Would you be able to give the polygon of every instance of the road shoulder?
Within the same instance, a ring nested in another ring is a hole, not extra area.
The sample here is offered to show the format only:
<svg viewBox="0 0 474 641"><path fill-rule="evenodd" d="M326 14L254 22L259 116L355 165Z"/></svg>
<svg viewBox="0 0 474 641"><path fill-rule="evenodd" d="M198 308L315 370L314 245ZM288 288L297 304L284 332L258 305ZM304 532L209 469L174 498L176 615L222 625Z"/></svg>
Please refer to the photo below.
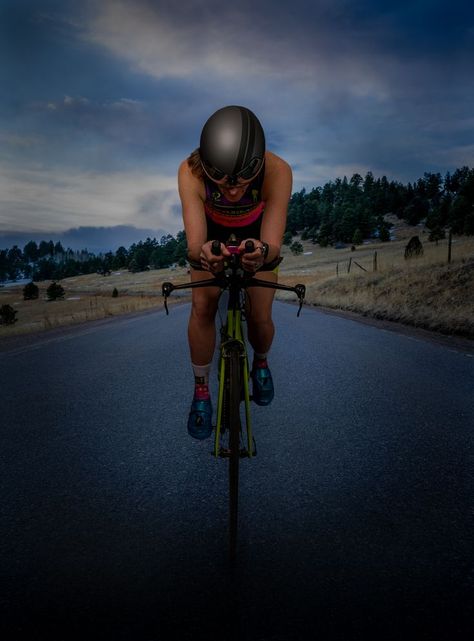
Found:
<svg viewBox="0 0 474 641"><path fill-rule="evenodd" d="M317 310L325 314L330 315L337 316L382 329L440 345L459 351L474 355L474 341L457 335L448 335L401 323L392 321L384 320L362 315L352 311L329 308L317 305L312 305L313 309Z"/></svg>

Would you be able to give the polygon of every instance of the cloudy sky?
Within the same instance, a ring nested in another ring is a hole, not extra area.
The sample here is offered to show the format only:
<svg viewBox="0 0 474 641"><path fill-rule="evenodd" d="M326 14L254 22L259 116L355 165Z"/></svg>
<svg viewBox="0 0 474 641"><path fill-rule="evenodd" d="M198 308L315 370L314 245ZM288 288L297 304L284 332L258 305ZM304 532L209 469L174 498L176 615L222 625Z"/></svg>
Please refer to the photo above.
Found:
<svg viewBox="0 0 474 641"><path fill-rule="evenodd" d="M227 104L245 104L257 113L266 131L268 148L288 160L294 169L294 190L321 185L330 179L369 171L405 182L419 179L425 171L445 172L474 162L474 28L472 2L427 0L314 0L221 2L194 0L0 0L0 235L15 232L61 233L68 229L122 226L176 233L182 226L176 183L177 164L198 145L200 130L210 113Z"/></svg>

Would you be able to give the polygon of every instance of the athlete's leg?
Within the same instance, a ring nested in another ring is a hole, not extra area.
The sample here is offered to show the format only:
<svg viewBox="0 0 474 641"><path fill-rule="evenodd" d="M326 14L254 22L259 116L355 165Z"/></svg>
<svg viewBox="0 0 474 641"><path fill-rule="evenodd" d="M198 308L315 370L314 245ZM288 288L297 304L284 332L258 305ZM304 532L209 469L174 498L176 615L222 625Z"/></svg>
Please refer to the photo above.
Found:
<svg viewBox="0 0 474 641"><path fill-rule="evenodd" d="M253 399L259 405L268 405L274 397L273 381L267 360L267 355L270 349L274 335L274 327L271 315L275 290L259 287L247 289L249 296L247 315L249 340L254 350L254 357L252 369ZM277 275L271 272L261 272L257 274L259 279L273 282L277 282Z"/></svg>
<svg viewBox="0 0 474 641"><path fill-rule="evenodd" d="M266 354L270 349L274 335L274 325L272 319L272 306L275 293L275 290L259 287L253 287L247 289L249 300L248 302L247 313L248 335L250 343L257 354ZM258 272L256 277L261 280L265 280L271 282L277 282L277 275L272 272Z"/></svg>
<svg viewBox="0 0 474 641"><path fill-rule="evenodd" d="M195 438L202 439L209 437L212 432L212 405L208 385L209 374L215 346L215 317L220 289L215 287L192 289L192 306L188 329L189 344L195 379L195 386L193 399L188 419L188 433ZM212 274L192 269L191 278L193 282L212 278Z"/></svg>
<svg viewBox="0 0 474 641"><path fill-rule="evenodd" d="M215 324L215 318L220 290L220 288L214 287L196 288L192 290L192 305L188 328L188 335L192 364L203 366L209 364L212 360L214 352L216 339ZM207 272L191 269L191 278L192 282L207 279L212 279L213 275Z"/></svg>

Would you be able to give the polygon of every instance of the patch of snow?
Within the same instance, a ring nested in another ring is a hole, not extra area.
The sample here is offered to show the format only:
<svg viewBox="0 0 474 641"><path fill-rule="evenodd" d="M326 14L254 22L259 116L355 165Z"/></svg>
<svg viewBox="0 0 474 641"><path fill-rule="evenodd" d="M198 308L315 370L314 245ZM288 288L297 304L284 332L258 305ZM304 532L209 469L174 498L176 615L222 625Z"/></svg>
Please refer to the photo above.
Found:
<svg viewBox="0 0 474 641"><path fill-rule="evenodd" d="M9 287L21 285L24 285L32 281L30 280L32 279L18 279L20 280L12 281L5 281L1 283L3 287Z"/></svg>
<svg viewBox="0 0 474 641"><path fill-rule="evenodd" d="M69 297L65 299L68 300L70 301L73 300L81 300L81 297L79 296L75 296L77 297Z"/></svg>
<svg viewBox="0 0 474 641"><path fill-rule="evenodd" d="M314 253L311 251L307 251L306 253L305 251L303 255L308 256L308 255L312 255Z"/></svg>

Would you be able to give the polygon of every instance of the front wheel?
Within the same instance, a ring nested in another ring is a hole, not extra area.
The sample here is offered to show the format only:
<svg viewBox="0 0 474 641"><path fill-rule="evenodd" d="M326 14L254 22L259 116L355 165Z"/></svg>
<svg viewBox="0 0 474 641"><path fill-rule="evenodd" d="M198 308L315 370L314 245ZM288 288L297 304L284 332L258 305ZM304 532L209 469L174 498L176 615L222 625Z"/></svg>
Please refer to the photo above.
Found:
<svg viewBox="0 0 474 641"><path fill-rule="evenodd" d="M240 414L241 390L241 360L239 351L234 349L230 351L229 358L228 399L228 412L229 446L230 451L229 456L229 548L231 560L235 559L237 544L238 514L238 494L239 476L240 442L241 425Z"/></svg>

